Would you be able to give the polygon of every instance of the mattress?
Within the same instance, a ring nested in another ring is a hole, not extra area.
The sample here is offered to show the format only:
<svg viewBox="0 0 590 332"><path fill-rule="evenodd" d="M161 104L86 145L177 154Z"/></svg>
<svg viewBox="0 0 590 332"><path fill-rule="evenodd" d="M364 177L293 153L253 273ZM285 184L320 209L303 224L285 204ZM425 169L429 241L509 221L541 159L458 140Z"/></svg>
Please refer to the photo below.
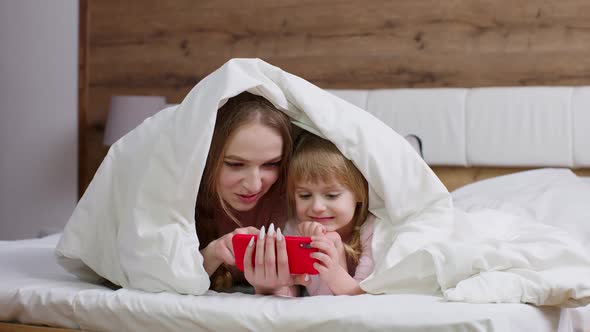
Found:
<svg viewBox="0 0 590 332"><path fill-rule="evenodd" d="M357 330L361 329L415 331L434 329L446 331L505 331L511 328L518 330L555 331L559 328L560 310L556 308L539 308L522 304L494 304L476 305L461 303L447 303L436 297L411 295L358 296L289 298L257 296L237 293L225 294L210 292L203 296L186 296L168 293L146 293L127 289L113 290L103 286L85 283L77 280L58 265L52 251L60 235L55 235L42 239L0 243L0 273L3 279L0 296L0 320L102 331L143 330L148 331L177 330L278 330L289 331L314 329L329 330Z"/></svg>
<svg viewBox="0 0 590 332"><path fill-rule="evenodd" d="M436 296L402 294L398 295L324 296L294 298L209 292L202 296L191 296L168 293L149 293L126 289L113 290L105 286L79 281L58 264L53 252L60 234L43 238L18 241L0 241L0 321L99 331L130 331L135 330L154 331L177 330L207 331L222 330L266 330L299 331L319 330L432 331L579 331L590 328L590 306L574 309L563 309L555 307L539 307L523 304L475 304L447 302ZM590 177L585 182L590 186Z"/></svg>
<svg viewBox="0 0 590 332"><path fill-rule="evenodd" d="M572 322L581 323L584 315L590 314L590 310L573 309L543 308L522 304L483 304L449 303L436 296L402 295L323 296L299 298L269 297L235 293L231 294L210 292L203 296L187 296L169 293L148 293L126 289L112 290L104 286L81 282L63 270L57 263L52 251L60 235L54 235L42 239L7 242L0 242L0 273L2 280L0 291L0 320L68 328L102 331L142 330L146 331L187 330L203 331L214 330L268 330L299 331L314 329L327 330L370 330L423 331L431 330L446 331L570 331Z"/></svg>

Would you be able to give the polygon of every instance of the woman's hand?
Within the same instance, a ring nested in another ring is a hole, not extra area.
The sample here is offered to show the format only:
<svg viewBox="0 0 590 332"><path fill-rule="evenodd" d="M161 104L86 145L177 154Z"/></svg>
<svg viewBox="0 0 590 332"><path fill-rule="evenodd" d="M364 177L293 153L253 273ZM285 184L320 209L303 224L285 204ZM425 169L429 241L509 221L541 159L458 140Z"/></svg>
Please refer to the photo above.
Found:
<svg viewBox="0 0 590 332"><path fill-rule="evenodd" d="M212 275L219 266L224 263L230 265L235 265L235 260L233 248L232 239L235 234L257 234L259 230L252 226L248 227L238 228L211 242L205 249L201 250L204 260L204 266L209 276Z"/></svg>
<svg viewBox="0 0 590 332"><path fill-rule="evenodd" d="M266 235L264 225L261 229L258 235L258 239L254 245L254 239L252 239L245 250L244 261L244 274L247 281L254 287L257 294L291 294L293 293L285 289L296 284L305 284L304 276L292 276L289 271L288 258L285 239L279 228L275 233L274 224L271 224ZM255 256L254 249L256 250Z"/></svg>
<svg viewBox="0 0 590 332"><path fill-rule="evenodd" d="M298 223L298 231L301 235L302 236L312 237L313 236L320 236L326 234L326 231L325 226L317 222L307 221L303 222Z"/></svg>

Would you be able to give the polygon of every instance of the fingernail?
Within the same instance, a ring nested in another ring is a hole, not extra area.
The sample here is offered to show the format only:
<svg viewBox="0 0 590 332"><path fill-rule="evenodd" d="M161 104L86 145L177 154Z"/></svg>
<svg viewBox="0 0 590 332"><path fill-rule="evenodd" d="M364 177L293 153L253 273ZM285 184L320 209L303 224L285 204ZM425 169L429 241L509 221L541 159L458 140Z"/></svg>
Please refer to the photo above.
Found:
<svg viewBox="0 0 590 332"><path fill-rule="evenodd" d="M251 237L251 239L248 244L248 247L253 247L254 243L254 237Z"/></svg>
<svg viewBox="0 0 590 332"><path fill-rule="evenodd" d="M280 228L277 228L277 241L281 241L283 238L282 232L281 232Z"/></svg>
<svg viewBox="0 0 590 332"><path fill-rule="evenodd" d="M261 240L264 240L265 236L265 226L262 226L262 228L260 230L258 238Z"/></svg>
<svg viewBox="0 0 590 332"><path fill-rule="evenodd" d="M305 274L304 279L304 280L306 283L309 279L309 275L307 274Z"/></svg>
<svg viewBox="0 0 590 332"><path fill-rule="evenodd" d="M268 236L270 236L274 235L275 231L275 228L274 223L271 223L268 230Z"/></svg>

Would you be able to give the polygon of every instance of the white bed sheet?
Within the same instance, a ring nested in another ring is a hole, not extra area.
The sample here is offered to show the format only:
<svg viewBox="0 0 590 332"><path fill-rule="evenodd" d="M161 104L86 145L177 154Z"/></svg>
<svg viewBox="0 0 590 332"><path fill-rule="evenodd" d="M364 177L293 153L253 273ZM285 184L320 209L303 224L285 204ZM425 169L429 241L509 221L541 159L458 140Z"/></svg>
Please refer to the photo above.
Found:
<svg viewBox="0 0 590 332"><path fill-rule="evenodd" d="M343 330L455 331L572 331L571 320L585 313L577 310L550 307L541 308L522 304L483 304L449 303L432 296L407 295L324 296L300 298L287 298L249 295L245 294L221 294L210 292L203 296L186 296L168 293L151 293L122 289L114 291L103 286L78 281L59 266L53 254L53 248L57 242L58 234L43 239L8 242L0 242L0 321L16 321L29 324L42 324L59 327L76 328L99 331L158 331L191 330L195 331L232 330L279 330L284 331Z"/></svg>
<svg viewBox="0 0 590 332"><path fill-rule="evenodd" d="M22 323L101 331L143 330L148 331L179 330L272 330L293 331L316 329L335 330L458 331L590 331L590 306L574 309L542 308L521 304L484 304L448 303L437 297L414 295L396 295L341 297L324 296L301 298L266 297L241 294L221 294L210 292L203 296L188 296L166 293L155 294L123 289L115 291L103 286L80 281L62 269L56 260L53 250L59 238L59 234L40 239L13 241L0 241L0 321L14 321ZM582 178L586 183L590 184L590 178Z"/></svg>

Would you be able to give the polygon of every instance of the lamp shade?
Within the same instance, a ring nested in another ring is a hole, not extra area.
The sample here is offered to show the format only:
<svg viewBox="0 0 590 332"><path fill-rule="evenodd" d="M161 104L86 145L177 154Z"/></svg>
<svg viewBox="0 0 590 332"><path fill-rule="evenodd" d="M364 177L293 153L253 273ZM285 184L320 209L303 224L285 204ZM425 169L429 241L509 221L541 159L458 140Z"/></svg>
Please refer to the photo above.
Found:
<svg viewBox="0 0 590 332"><path fill-rule="evenodd" d="M166 107L166 101L164 96L112 96L110 101L110 105L103 142L107 146L111 145L146 119Z"/></svg>

